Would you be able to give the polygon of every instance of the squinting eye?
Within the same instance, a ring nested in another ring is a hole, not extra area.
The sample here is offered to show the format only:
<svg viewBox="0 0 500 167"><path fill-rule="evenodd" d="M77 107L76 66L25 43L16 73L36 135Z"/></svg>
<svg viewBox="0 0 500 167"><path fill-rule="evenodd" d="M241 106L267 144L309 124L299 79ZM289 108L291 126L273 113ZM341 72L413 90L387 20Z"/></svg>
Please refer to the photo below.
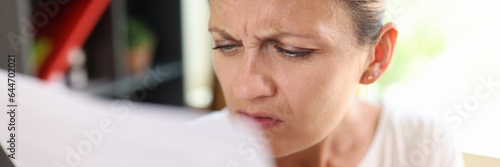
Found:
<svg viewBox="0 0 500 167"><path fill-rule="evenodd" d="M219 49L224 52L229 52L233 50L240 45L234 44L230 45L227 45L217 46L212 49L215 50Z"/></svg>
<svg viewBox="0 0 500 167"><path fill-rule="evenodd" d="M294 51L286 50L278 46L275 46L275 48L277 52L285 54L287 57L288 58L294 58L298 59L307 57L309 55L313 52L312 50L298 51Z"/></svg>

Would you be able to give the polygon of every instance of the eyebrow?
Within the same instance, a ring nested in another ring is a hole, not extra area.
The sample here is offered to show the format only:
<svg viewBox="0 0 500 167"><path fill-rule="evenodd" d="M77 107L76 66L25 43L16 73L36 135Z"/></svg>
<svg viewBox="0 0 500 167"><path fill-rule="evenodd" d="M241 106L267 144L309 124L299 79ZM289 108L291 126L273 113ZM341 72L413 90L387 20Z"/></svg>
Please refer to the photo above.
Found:
<svg viewBox="0 0 500 167"><path fill-rule="evenodd" d="M270 40L277 40L288 37L296 37L301 38L310 39L314 38L314 36L307 34L295 34L290 32L278 31L276 33L272 33L268 36L264 38ZM223 38L228 39L235 40L235 38L227 32L224 30L217 27L211 27L210 29L209 27L209 32L212 32L220 34ZM259 40L262 40L260 37Z"/></svg>
<svg viewBox="0 0 500 167"><path fill-rule="evenodd" d="M233 40L235 40L235 38L227 32L224 30L217 27L211 27L210 29L209 27L209 32L214 32L220 34L223 38Z"/></svg>

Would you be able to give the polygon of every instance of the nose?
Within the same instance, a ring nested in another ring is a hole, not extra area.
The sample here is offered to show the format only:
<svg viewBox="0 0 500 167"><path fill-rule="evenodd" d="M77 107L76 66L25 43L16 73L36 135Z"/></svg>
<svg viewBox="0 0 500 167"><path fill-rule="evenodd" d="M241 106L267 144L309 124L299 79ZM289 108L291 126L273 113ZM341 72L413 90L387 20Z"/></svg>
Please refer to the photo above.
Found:
<svg viewBox="0 0 500 167"><path fill-rule="evenodd" d="M272 78L265 73L269 73L265 67L266 65L261 55L255 54L244 54L242 67L240 69L239 74L234 83L233 87L233 91L236 97L243 100L250 100L260 98L273 96L275 94L276 88L275 84L273 83Z"/></svg>

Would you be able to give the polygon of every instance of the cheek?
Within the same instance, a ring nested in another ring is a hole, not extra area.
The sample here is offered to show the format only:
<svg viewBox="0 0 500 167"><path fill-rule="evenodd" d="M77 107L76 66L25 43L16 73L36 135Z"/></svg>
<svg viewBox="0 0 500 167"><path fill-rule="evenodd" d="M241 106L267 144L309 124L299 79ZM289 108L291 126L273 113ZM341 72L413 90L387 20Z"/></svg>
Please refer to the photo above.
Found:
<svg viewBox="0 0 500 167"><path fill-rule="evenodd" d="M228 101L232 100L232 87L234 80L237 75L237 69L235 68L239 68L233 63L229 62L230 60L215 52L213 54L213 61L214 69L215 73L223 91L224 97L228 106L232 103Z"/></svg>
<svg viewBox="0 0 500 167"><path fill-rule="evenodd" d="M330 79L335 75L330 73L332 76L326 76L320 73L313 73L299 76L302 79L295 78L283 85L283 90L287 97L288 104L292 110L290 114L294 115L298 127L305 131L322 131L322 128L327 128L331 127L341 112L341 110L338 105L335 105L337 101L342 99L344 97L339 97L337 92L342 90L337 80ZM320 132L315 134L321 134Z"/></svg>
<svg viewBox="0 0 500 167"><path fill-rule="evenodd" d="M298 69L277 75L280 88L284 95L288 105L292 110L287 114L292 116L294 134L303 134L301 136L305 136L304 140L318 140L328 134L341 120L347 109L356 87L355 76L347 71L342 69L347 68L340 65L336 65L338 61L323 61L326 63L314 63L314 66L310 66L306 68L288 68L290 69Z"/></svg>
<svg viewBox="0 0 500 167"><path fill-rule="evenodd" d="M277 154L294 152L309 147L313 144L321 140L329 134L341 120L343 115L346 111L347 105L343 105L353 97L347 93L349 88L349 75L345 75L344 72L340 71L341 67L333 67L327 63L320 63L316 62L311 66L283 66L284 70L278 70L275 79L281 93L279 97L281 102L279 107L283 109L284 114L288 117L287 126L284 131L273 134L272 142L273 148Z"/></svg>
<svg viewBox="0 0 500 167"><path fill-rule="evenodd" d="M325 114L329 114L341 111L342 105L338 105L350 98L348 93L356 84L352 82L352 76L344 73L339 66L333 67L329 66L328 64L316 63L316 65L306 69L302 69L297 72L278 75L281 79L280 86L285 95L287 100L296 113L293 113L301 116L306 116L306 114L313 116L320 116Z"/></svg>

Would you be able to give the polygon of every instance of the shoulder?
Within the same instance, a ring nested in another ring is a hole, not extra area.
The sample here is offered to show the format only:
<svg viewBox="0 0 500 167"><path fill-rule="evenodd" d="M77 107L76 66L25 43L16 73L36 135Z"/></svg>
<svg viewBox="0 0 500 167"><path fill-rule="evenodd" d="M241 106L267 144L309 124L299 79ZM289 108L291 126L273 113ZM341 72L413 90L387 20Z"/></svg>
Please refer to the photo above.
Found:
<svg viewBox="0 0 500 167"><path fill-rule="evenodd" d="M384 103L379 121L381 121L379 130L382 134L386 144L391 144L392 149L390 150L397 158L399 166L460 166L461 157L456 152L453 138L447 129L437 121L431 117L405 107L387 103ZM392 141L390 143L386 141Z"/></svg>
<svg viewBox="0 0 500 167"><path fill-rule="evenodd" d="M439 141L443 140L444 137L443 134L446 133L446 129L432 117L425 115L413 110L406 107L385 103L383 109L381 119L384 119L385 126L386 130L390 131L399 137L406 139L414 139L427 138Z"/></svg>

